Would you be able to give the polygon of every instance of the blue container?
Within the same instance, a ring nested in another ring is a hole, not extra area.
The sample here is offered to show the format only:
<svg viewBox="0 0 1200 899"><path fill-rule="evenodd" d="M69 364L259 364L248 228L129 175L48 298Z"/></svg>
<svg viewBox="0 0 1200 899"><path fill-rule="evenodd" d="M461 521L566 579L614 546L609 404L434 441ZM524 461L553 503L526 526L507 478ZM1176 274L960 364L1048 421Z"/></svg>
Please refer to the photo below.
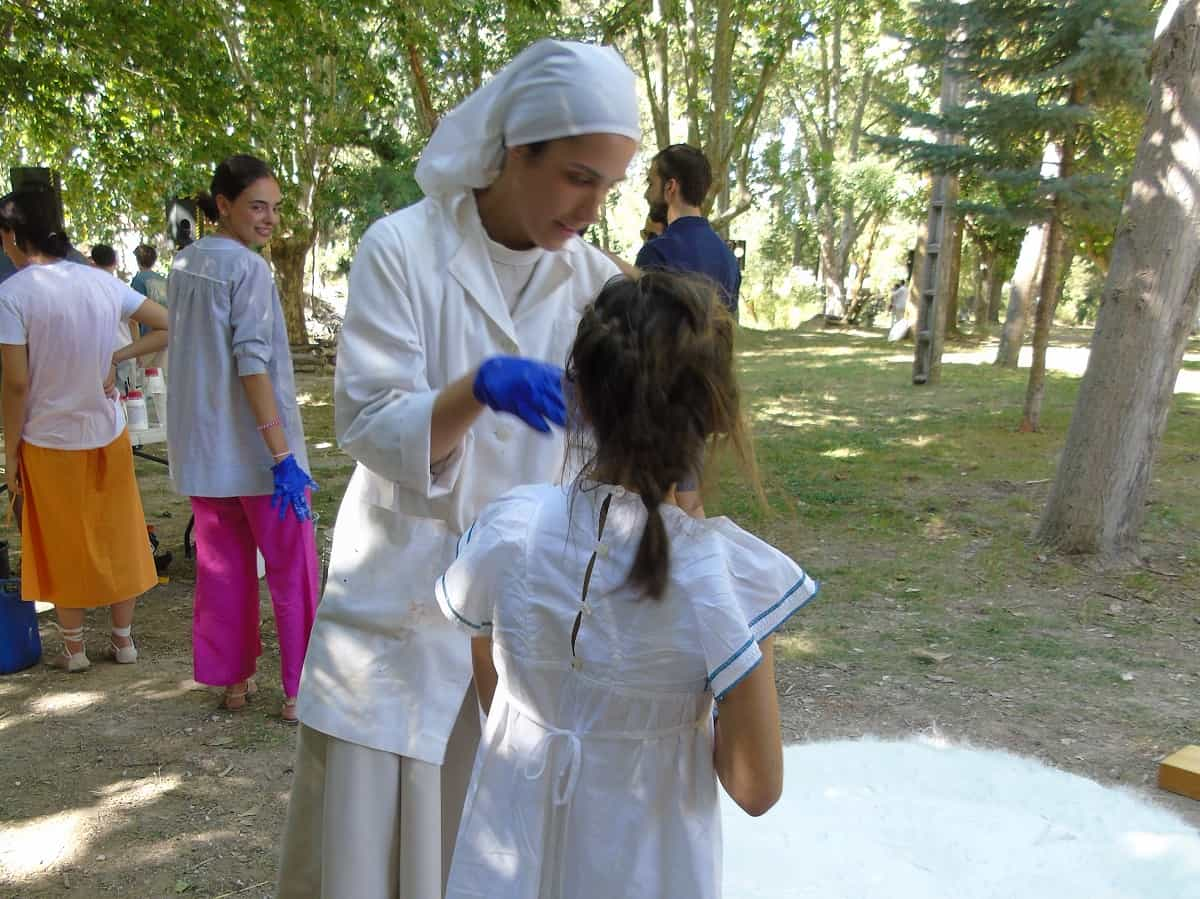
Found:
<svg viewBox="0 0 1200 899"><path fill-rule="evenodd" d="M11 577L7 541L0 541L0 675L13 673L32 666L38 662L41 656L41 645L34 603L21 601L20 579Z"/></svg>
<svg viewBox="0 0 1200 899"><path fill-rule="evenodd" d="M20 599L20 578L11 578L0 581L0 675L13 673L35 665L40 659L42 651L34 602L25 602Z"/></svg>

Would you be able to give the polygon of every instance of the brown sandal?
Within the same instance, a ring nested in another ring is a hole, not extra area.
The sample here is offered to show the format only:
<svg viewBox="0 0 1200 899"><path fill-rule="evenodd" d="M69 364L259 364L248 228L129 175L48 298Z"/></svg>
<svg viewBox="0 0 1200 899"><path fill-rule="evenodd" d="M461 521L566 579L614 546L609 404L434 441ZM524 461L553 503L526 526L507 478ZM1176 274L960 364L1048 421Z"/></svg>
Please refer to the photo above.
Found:
<svg viewBox="0 0 1200 899"><path fill-rule="evenodd" d="M222 707L229 711L241 711L247 706L247 698L257 692L257 687L252 677L246 680L226 687L223 694Z"/></svg>

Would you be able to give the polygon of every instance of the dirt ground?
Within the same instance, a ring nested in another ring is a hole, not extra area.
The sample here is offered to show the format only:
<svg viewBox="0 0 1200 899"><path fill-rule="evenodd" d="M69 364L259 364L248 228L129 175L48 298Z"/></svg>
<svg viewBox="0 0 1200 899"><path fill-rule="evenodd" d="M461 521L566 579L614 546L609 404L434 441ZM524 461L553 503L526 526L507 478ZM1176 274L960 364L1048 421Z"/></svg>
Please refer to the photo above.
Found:
<svg viewBox="0 0 1200 899"><path fill-rule="evenodd" d="M891 573L850 602L818 601L780 635L779 680L787 741L938 732L947 738L1027 754L1104 783L1123 785L1200 825L1200 804L1154 789L1156 762L1176 747L1200 741L1200 559L1195 552L1195 533L1187 529L1154 537L1134 577L1049 560L1032 548L1015 554L1003 574L979 573L978 590L937 597L936 618L918 565L890 566L894 547L855 546L830 533L771 534L836 589L838 568L870 558ZM181 555L187 505L169 492L163 469L151 462L137 463L148 517L175 556L170 583L153 589L139 604L135 632L142 658L132 667L103 662L107 613L89 615L87 644L94 667L77 676L39 666L0 679L0 897L270 897L297 733L278 719L281 696L272 614L264 592L261 612L265 649L260 669L260 692L241 714L218 710L219 693L191 681L190 621L193 568ZM314 476L322 483L318 537L323 549L350 465L329 443L328 378L302 378ZM941 521L980 507L1039 507L1049 486L1036 472L1027 480L963 480L939 514ZM963 538L958 564L968 569L992 534ZM59 647L44 613L41 632L48 653Z"/></svg>

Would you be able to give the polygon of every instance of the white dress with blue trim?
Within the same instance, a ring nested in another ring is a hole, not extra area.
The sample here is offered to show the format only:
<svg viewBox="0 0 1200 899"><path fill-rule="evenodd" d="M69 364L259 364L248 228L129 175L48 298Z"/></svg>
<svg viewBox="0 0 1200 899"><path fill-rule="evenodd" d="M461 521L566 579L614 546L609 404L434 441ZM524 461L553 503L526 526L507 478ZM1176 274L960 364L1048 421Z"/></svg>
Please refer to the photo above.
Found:
<svg viewBox="0 0 1200 899"><path fill-rule="evenodd" d="M599 899L680 896L718 899L721 879L720 821L713 751L712 707L762 660L757 643L816 595L817 586L792 559L725 519L694 520L673 506L661 508L672 546L668 589L661 599L646 598L626 583L647 516L639 497L617 487L587 482L577 491L549 485L518 488L491 504L460 541L456 560L436 585L437 599L447 617L472 636L491 636L499 682L475 763L447 888L447 899L488 896L497 899Z"/></svg>

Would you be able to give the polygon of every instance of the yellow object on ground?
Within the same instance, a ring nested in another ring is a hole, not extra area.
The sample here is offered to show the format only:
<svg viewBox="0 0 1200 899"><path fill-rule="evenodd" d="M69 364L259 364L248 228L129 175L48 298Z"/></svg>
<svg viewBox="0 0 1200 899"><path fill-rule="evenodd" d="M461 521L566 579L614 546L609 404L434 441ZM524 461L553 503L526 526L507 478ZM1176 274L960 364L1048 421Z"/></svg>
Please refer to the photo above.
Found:
<svg viewBox="0 0 1200 899"><path fill-rule="evenodd" d="M1200 801L1200 746L1189 745L1170 755L1160 763L1158 775L1158 785L1163 789L1183 795Z"/></svg>

